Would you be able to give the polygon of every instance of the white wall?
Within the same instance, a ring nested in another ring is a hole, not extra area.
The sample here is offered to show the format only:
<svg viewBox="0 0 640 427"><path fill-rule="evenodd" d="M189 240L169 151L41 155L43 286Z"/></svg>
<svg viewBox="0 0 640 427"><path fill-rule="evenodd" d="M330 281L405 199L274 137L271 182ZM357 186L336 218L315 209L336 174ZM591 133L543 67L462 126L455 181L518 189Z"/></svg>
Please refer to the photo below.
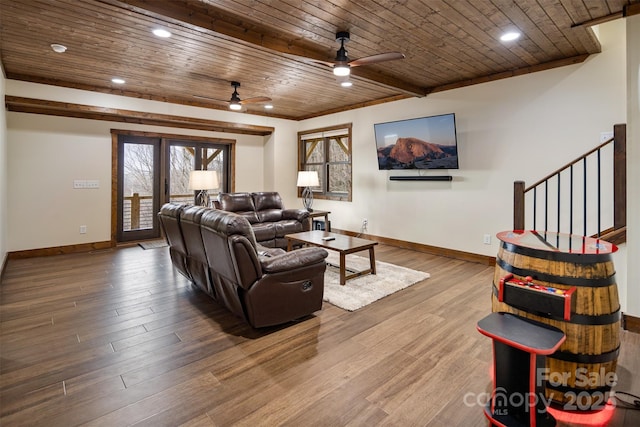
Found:
<svg viewBox="0 0 640 427"><path fill-rule="evenodd" d="M272 137L268 138L264 148L264 162L265 174L264 191L278 191L283 199L284 203L286 207L302 207L302 201L297 195L297 189L296 185L297 175L297 134L299 123L295 121L283 121L279 122Z"/></svg>
<svg viewBox="0 0 640 427"><path fill-rule="evenodd" d="M627 135L627 154L628 158L627 177L628 181L627 190L628 199L627 222L627 257L628 261L626 288L626 313L640 318L640 263L636 262L640 259L640 194L638 190L640 186L640 14L626 18L627 62L627 114L628 118Z"/></svg>
<svg viewBox="0 0 640 427"><path fill-rule="evenodd" d="M265 159L265 148L280 144L276 135L269 137L199 131L162 127L8 112L7 116L8 164L9 187L6 199L8 222L11 226L8 233L7 251L16 251L110 240L111 202L111 129L126 129L173 134L218 137L236 140L236 191L256 191L265 188L265 166L273 168ZM279 126L288 130L287 121L243 114L167 104L153 101L134 99L7 80L7 94L12 95L166 114L189 116L266 126ZM95 179L101 181L99 190L73 190L72 185L74 179ZM287 161L288 175L295 176L296 163ZM87 234L79 234L79 225L87 225ZM283 136L285 143L292 143L295 150L295 141ZM273 186L273 172L268 178ZM295 188L291 193L295 199Z"/></svg>
<svg viewBox="0 0 640 427"><path fill-rule="evenodd" d="M7 167L8 163L7 158L7 139L6 110L2 107L0 110L0 269L5 260L8 250L8 246L7 229L8 231L7 220L7 184L8 180ZM0 98L4 100L6 81L4 75L4 70L0 70Z"/></svg>

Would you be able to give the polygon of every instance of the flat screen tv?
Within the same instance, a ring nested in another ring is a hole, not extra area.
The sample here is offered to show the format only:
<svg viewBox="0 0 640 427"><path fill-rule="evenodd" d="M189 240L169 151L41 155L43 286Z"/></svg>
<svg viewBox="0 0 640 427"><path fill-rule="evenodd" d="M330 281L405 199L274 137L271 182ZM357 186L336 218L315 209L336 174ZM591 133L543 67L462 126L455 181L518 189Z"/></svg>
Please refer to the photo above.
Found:
<svg viewBox="0 0 640 427"><path fill-rule="evenodd" d="M377 149L378 166L380 170L417 169L458 169L458 158L455 113L383 123L374 124L375 138Z"/></svg>

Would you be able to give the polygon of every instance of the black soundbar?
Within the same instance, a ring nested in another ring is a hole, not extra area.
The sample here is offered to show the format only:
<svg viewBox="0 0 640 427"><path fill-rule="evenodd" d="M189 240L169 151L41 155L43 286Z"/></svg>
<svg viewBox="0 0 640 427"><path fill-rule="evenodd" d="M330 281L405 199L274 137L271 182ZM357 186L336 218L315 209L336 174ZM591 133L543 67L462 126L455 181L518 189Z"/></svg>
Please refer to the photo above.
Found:
<svg viewBox="0 0 640 427"><path fill-rule="evenodd" d="M395 181L452 181L452 176L437 175L425 176L389 176L390 180Z"/></svg>

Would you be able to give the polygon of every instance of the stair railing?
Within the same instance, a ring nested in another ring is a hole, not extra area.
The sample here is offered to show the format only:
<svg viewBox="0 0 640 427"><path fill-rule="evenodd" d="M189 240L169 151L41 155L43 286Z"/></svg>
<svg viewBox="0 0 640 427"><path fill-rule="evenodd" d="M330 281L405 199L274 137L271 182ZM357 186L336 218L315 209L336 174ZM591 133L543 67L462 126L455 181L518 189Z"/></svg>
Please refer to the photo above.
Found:
<svg viewBox="0 0 640 427"><path fill-rule="evenodd" d="M571 162L528 187L521 181L514 182L514 207L513 230L532 229L562 232L572 234L592 235L599 238L604 234L615 233L619 243L621 238L626 239L626 193L626 124L615 124L613 137ZM603 212L603 197L608 198L608 211ZM525 222L525 210L530 212L530 221ZM603 162L602 158L608 156L611 162ZM541 225L538 217L544 217Z"/></svg>

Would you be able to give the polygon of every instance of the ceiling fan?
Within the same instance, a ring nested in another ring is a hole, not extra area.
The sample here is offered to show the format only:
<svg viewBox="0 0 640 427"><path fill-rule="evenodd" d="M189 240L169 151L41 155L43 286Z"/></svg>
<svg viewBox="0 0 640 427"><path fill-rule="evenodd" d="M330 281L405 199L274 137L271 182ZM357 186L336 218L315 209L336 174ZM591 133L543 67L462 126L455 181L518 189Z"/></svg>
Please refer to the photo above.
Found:
<svg viewBox="0 0 640 427"><path fill-rule="evenodd" d="M226 101L208 97L199 95L194 95L194 97L205 99L209 99L221 102L225 102L229 104L229 108L232 110L237 111L241 110L243 105L253 103L267 103L271 101L271 98L267 97L256 97L245 99L241 99L238 93L237 89L241 86L240 82L235 81L231 81L231 85L234 89L229 101Z"/></svg>
<svg viewBox="0 0 640 427"><path fill-rule="evenodd" d="M405 55L400 52L390 52L373 55L353 60L350 60L345 49L344 44L350 40L350 33L347 31L341 31L336 33L336 41L340 41L340 47L336 54L335 62L327 62L315 61L323 63L332 67L334 75L341 77L349 76L351 67L366 65L394 60L404 59Z"/></svg>

